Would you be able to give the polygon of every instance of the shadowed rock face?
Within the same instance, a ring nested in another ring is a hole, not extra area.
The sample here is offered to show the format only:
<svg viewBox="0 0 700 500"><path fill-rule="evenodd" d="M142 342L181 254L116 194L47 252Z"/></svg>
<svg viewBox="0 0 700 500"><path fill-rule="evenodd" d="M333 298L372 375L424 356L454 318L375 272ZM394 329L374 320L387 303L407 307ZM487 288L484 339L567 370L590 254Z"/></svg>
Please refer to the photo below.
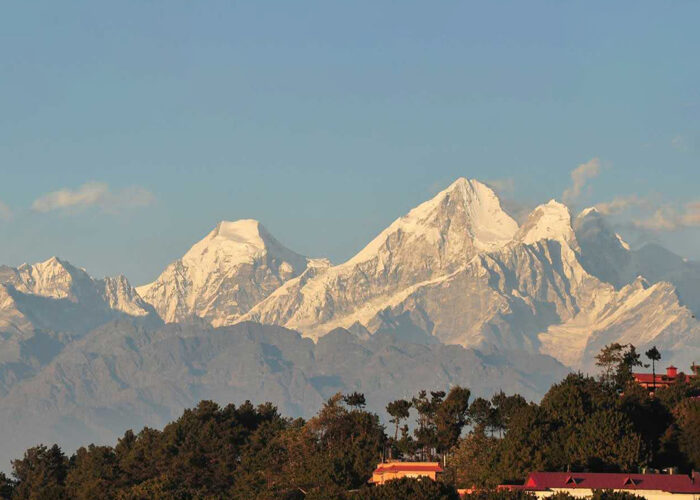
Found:
<svg viewBox="0 0 700 500"><path fill-rule="evenodd" d="M91 442L113 442L128 428L140 429L144 425L160 427L203 398L239 404L248 399L256 403L272 401L287 415L310 417L333 393L359 391L366 393L370 409L382 413L388 401L413 394L421 389L446 389L455 384L469 386L474 393L487 395L499 390L518 392L533 400L539 398L554 380L561 378L568 371L552 358L540 355L511 356L508 352L485 353L456 346L403 342L388 334L377 334L363 341L357 334L339 329L324 337L316 344L295 332L280 327L243 323L231 327L213 328L201 321L149 329L132 321L121 320L103 326L72 342L32 377L15 384L8 393L0 396L0 439L3 443L1 460L4 468L9 459L37 442L59 442L68 449Z"/></svg>

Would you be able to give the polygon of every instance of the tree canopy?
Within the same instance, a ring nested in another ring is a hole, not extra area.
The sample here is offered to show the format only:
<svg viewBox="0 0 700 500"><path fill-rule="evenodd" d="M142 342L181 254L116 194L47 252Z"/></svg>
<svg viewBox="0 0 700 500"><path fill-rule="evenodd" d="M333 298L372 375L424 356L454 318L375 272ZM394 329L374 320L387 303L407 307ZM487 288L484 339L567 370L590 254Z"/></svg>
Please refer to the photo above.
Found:
<svg viewBox="0 0 700 500"><path fill-rule="evenodd" d="M419 390L413 398L388 401L389 436L376 413L367 411L364 393L336 394L328 399L316 416L307 421L283 417L271 403L220 406L212 401L203 401L161 430L146 428L137 433L128 430L113 446L88 445L68 457L57 445L32 447L12 463L12 477L0 473L0 499L179 499L212 498L255 499L456 498L456 488L478 488L480 492L467 498L529 499L523 491L492 491L496 485L521 481L532 471L638 471L647 465L659 469L674 466L685 472L700 466L700 381L679 377L676 383L653 394L631 381L631 370L640 362L634 346L611 345L605 347L598 358L602 373L598 378L572 373L551 388L539 403L528 402L521 396L502 393L473 398L469 388L455 386L446 391ZM409 460L439 460L447 465L439 482L404 478L379 487L366 484L378 462L389 456ZM629 495L596 491L596 499L631 499Z"/></svg>

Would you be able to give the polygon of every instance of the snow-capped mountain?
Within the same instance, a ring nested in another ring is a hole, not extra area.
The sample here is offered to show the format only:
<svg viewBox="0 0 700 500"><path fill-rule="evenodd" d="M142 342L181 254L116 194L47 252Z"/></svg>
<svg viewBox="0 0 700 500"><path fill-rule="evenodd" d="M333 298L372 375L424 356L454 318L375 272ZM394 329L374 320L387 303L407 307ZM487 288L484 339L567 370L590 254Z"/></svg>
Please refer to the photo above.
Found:
<svg viewBox="0 0 700 500"><path fill-rule="evenodd" d="M32 265L25 264L17 268L0 266L0 395L21 380L32 376L61 351L64 346L95 328L120 318L142 319L156 324L160 322L153 308L140 297L123 276L94 279L85 271L55 257Z"/></svg>
<svg viewBox="0 0 700 500"><path fill-rule="evenodd" d="M521 229L502 209L494 191L477 181L460 179L438 195L395 222L357 255L345 263L328 269L308 279L303 276L289 282L251 310L246 319L283 325L315 338L336 327L348 327L358 322L372 331L395 329L399 334L419 330L444 342L471 346L485 344L536 349L531 340L523 339L523 334L533 338L555 318L538 309L556 310L556 322L574 315L588 277L579 265L572 245L578 249L566 206L553 201L535 209ZM499 328L499 341L489 341L493 328ZM505 323L513 323L504 332Z"/></svg>
<svg viewBox="0 0 700 500"><path fill-rule="evenodd" d="M700 345L697 323L672 284L662 280L672 275L690 289L688 274L677 272L677 263L661 274L658 266L642 260L606 223L594 209L586 210L573 221L567 207L553 200L536 208L520 228L503 210L494 192L479 181L459 179L444 191L396 221L348 262L293 278L251 309L243 318L295 329L310 337L318 338L334 328L360 325L372 333L386 330L406 339L460 344L467 347L519 349L550 354L573 367L585 367L603 344L632 338L633 325L646 328L645 334L635 336L640 347L654 343L668 347L667 358L677 355L679 360L696 356ZM654 293L634 294L636 276L651 274ZM564 331L585 331L585 334L562 335ZM614 322L607 314L612 308L617 310Z"/></svg>
<svg viewBox="0 0 700 500"><path fill-rule="evenodd" d="M215 326L233 324L253 306L290 279L297 276L309 268L329 266L328 260L320 259L309 259L283 247L257 220L241 220L233 222L222 221L203 239L197 243L181 258L169 265L154 282L137 288L138 293L153 306L165 322L175 322L194 316L205 318Z"/></svg>
<svg viewBox="0 0 700 500"><path fill-rule="evenodd" d="M358 321L366 325L370 331L394 330L400 336L406 331L421 331L425 337L434 336L442 342L467 346L491 347L538 352L540 343L536 335L550 325L573 318L591 298L599 282L584 271L578 263L576 252L570 247L576 243L570 224L568 209L562 204L551 202L535 209L525 224L516 233L511 241L496 250L480 253L462 263L461 267L455 271L413 286L391 297L378 308L361 308L358 314L349 318L348 322Z"/></svg>
<svg viewBox="0 0 700 500"><path fill-rule="evenodd" d="M660 282L652 285L640 276L634 282L616 290L611 286L602 286L597 292L592 303L568 321L552 325L539 336L542 343L540 352L552 355L568 366L580 367L592 370L594 357L605 345L613 342L635 345L643 350L655 344L664 355L665 362L671 361L686 370L694 362L700 359L700 326L689 309L680 304L673 285L666 282Z"/></svg>
<svg viewBox="0 0 700 500"><path fill-rule="evenodd" d="M496 250L509 242L518 230L517 223L503 210L495 193L484 184L461 178L434 197L398 219L347 262L291 280L253 308L244 318L265 323L278 324L301 331L306 335L317 338L338 326L348 327L358 321L365 324L370 317L389 306L420 285L453 273L480 253Z"/></svg>
<svg viewBox="0 0 700 500"><path fill-rule="evenodd" d="M286 327L316 340L338 327L348 329L363 337L386 332L410 342L455 344L482 349L505 349L550 354L569 366L588 367L597 349L607 342L636 340L640 348L655 343L667 349L666 359L691 360L700 349L696 313L700 311L700 265L686 261L656 245L633 251L595 209L586 209L572 220L568 207L554 200L535 208L521 227L506 213L494 191L479 181L460 178L434 197L399 218L348 261L334 266L324 259L310 259L285 248L256 220L223 221L151 283L134 289L124 277L95 280L84 271L58 259L16 268L0 267L0 332L55 331L79 335L122 314L131 317L155 316L154 311L166 322L178 322L198 317L217 327L248 321Z"/></svg>
<svg viewBox="0 0 700 500"><path fill-rule="evenodd" d="M86 271L56 257L32 265L24 264L16 268L0 265L0 331L28 332L37 329L48 331L61 331L73 333L83 332L114 319L120 314L139 317L155 313L153 308L139 296L124 276L94 279Z"/></svg>

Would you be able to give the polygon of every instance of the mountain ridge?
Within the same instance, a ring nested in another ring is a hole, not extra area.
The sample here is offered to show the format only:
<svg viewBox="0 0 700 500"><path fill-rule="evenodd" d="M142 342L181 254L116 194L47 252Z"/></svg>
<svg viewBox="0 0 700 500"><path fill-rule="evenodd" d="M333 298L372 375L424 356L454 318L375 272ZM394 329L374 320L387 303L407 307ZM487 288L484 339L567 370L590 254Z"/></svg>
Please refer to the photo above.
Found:
<svg viewBox="0 0 700 500"><path fill-rule="evenodd" d="M53 324L70 331L70 318L80 307L89 308L90 321L73 329L82 333L113 318L111 311L129 316L157 316L167 323L201 317L213 326L225 326L247 321L284 326L316 341L335 328L359 328L368 334L387 333L421 342L440 342L478 348L496 347L550 353L574 368L589 367L591 354L585 346L602 336L612 342L628 337L628 324L644 325L638 318L664 316L667 321L647 321L648 341L665 344L664 336L676 337L684 332L693 356L698 345L694 313L700 311L700 264L688 263L659 246L632 251L595 208L584 209L574 217L567 206L553 199L534 208L521 226L505 212L494 190L474 179L461 178L396 220L347 261L333 266L328 260L307 258L285 247L257 220L220 221L210 232L164 270L154 282L133 288L123 276L94 280L87 272L55 257L33 265L25 264L17 268L0 267L0 328L9 331L48 331ZM668 283L656 289L655 301L647 298L634 309L623 304L644 294L628 292L638 276L644 276L651 284ZM601 307L632 316L608 324L610 315L601 315ZM680 342L670 342L670 358L680 354ZM575 355L569 351L576 344L584 351ZM55 310L59 316L48 316L40 309ZM560 346L563 340L570 343L568 350ZM653 309L665 303L663 312Z"/></svg>
<svg viewBox="0 0 700 500"><path fill-rule="evenodd" d="M462 178L393 222L350 259L339 264L303 256L283 246L257 220L222 221L149 284L134 288L123 275L98 279L58 257L13 268L0 265L0 418L9 423L0 430L0 438L24 450L36 438L55 440L58 435L69 446L89 439L111 441L129 426L159 425L203 397L227 401L263 398L276 403L288 413L301 416L337 391L366 391L369 402L404 396L429 380L431 389L457 383L483 391L511 388L535 399L569 368L594 372L594 355L610 342L634 343L640 352L655 344L662 352L664 362L684 367L700 359L700 264L686 261L658 245L632 250L596 209L587 209L572 217L569 207L553 199L533 209L521 226L506 213L493 189L478 181ZM45 429L40 437L29 429Z"/></svg>

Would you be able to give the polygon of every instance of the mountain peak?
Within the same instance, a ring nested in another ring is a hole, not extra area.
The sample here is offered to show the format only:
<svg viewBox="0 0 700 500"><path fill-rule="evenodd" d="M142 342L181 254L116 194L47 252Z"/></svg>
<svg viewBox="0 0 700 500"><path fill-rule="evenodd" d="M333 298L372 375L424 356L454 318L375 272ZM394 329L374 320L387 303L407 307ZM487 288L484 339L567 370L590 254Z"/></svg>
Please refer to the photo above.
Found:
<svg viewBox="0 0 700 500"><path fill-rule="evenodd" d="M251 262L258 256L265 252L267 248L271 243L275 246L280 245L266 231L259 221L252 219L243 219L235 221L220 221L214 229L201 240L193 245L183 257L183 262L196 262L200 264L208 262L212 264L216 262L227 266L247 262Z"/></svg>
<svg viewBox="0 0 700 500"><path fill-rule="evenodd" d="M55 298L75 298L76 293L81 294L81 288L89 287L90 277L84 270L76 268L68 262L54 256L44 261L33 264L24 264L17 268L13 284L20 292Z"/></svg>
<svg viewBox="0 0 700 500"><path fill-rule="evenodd" d="M243 240L249 240L260 237L260 233L265 230L262 225L258 220L252 219L242 219L234 221L229 221L223 220L218 223L213 232L215 237L216 236L228 239Z"/></svg>
<svg viewBox="0 0 700 500"><path fill-rule="evenodd" d="M251 263L267 253L290 263L295 267L305 267L307 259L287 248L274 238L258 220L252 219L241 219L234 221L222 221L203 239L194 245L182 258L183 262L193 262L197 264L216 263L215 267L236 265L243 263Z"/></svg>
<svg viewBox="0 0 700 500"><path fill-rule="evenodd" d="M244 219L233 221L222 221L201 240L193 245L181 258L170 264L154 282L135 288L139 295L154 307L161 317L168 322L178 321L194 314L208 319L217 324L231 324L243 313L286 281L302 273L309 264L309 259L286 248L269 233L259 221L252 219ZM315 265L322 266L322 261L313 261Z"/></svg>
<svg viewBox="0 0 700 500"><path fill-rule="evenodd" d="M604 253L608 254L611 249L616 251L621 248L627 251L631 249L629 246L622 238L619 234L615 233L608 223L606 218L599 210L594 207L590 207L580 212L578 216L575 218L573 226L578 240L581 245L586 245L591 242L596 241L600 252L602 250L599 245L603 244L608 247Z"/></svg>
<svg viewBox="0 0 700 500"><path fill-rule="evenodd" d="M469 245L479 250L491 250L499 248L511 240L518 228L517 223L501 208L500 201L492 189L478 181L460 177L446 188L438 193L431 199L415 207L404 216L396 220L348 262L355 264L373 258L393 235L400 234L403 242L420 239L437 244L455 244L457 240L470 240ZM459 242L458 247L465 246Z"/></svg>
<svg viewBox="0 0 700 500"><path fill-rule="evenodd" d="M517 239L527 244L531 244L541 240L548 239L564 241L570 244L575 241L573 230L571 224L571 216L567 206L553 199L545 204L540 205L534 209L528 217L527 221L520 229Z"/></svg>
<svg viewBox="0 0 700 500"><path fill-rule="evenodd" d="M590 240L593 238L609 240L611 247L619 247L626 251L630 251L630 245L623 239L621 235L613 231L607 221L605 216L595 207L589 207L580 212L574 221L574 229L580 244L583 239Z"/></svg>
<svg viewBox="0 0 700 500"><path fill-rule="evenodd" d="M58 267L65 268L68 263L63 261L55 255L43 261L34 263L35 264L24 263L17 268L18 270L33 269L39 269L43 270Z"/></svg>
<svg viewBox="0 0 700 500"><path fill-rule="evenodd" d="M469 179L465 177L459 177L448 186L444 191L453 191L456 189L465 189L469 190L474 191L483 187L490 189L486 185L475 179Z"/></svg>
<svg viewBox="0 0 700 500"><path fill-rule="evenodd" d="M435 196L433 200L429 200L427 203L440 200L446 196L457 193L464 202L471 201L474 197L484 201L497 202L500 207L500 201L491 187L475 179L469 179L465 177L459 177L446 188Z"/></svg>

